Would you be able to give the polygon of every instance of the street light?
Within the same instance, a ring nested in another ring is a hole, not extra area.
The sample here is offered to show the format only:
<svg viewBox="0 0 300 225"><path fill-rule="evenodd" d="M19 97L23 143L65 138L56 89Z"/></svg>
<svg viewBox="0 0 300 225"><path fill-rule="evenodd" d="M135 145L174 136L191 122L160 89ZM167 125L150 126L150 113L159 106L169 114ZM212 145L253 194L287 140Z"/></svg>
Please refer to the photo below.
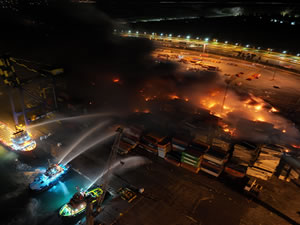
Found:
<svg viewBox="0 0 300 225"><path fill-rule="evenodd" d="M182 36L180 35L176 36L179 38Z"/></svg>
<svg viewBox="0 0 300 225"><path fill-rule="evenodd" d="M295 25L295 22L291 22L291 25Z"/></svg>
<svg viewBox="0 0 300 225"><path fill-rule="evenodd" d="M249 44L247 44L246 47L249 48Z"/></svg>
<svg viewBox="0 0 300 225"><path fill-rule="evenodd" d="M128 33L131 33L131 30L128 30Z"/></svg>
<svg viewBox="0 0 300 225"><path fill-rule="evenodd" d="M196 37L197 40L199 40L199 37Z"/></svg>
<svg viewBox="0 0 300 225"><path fill-rule="evenodd" d="M235 43L236 46L238 46L238 43Z"/></svg>
<svg viewBox="0 0 300 225"><path fill-rule="evenodd" d="M152 32L152 36L153 35L156 33Z"/></svg>
<svg viewBox="0 0 300 225"><path fill-rule="evenodd" d="M300 53L298 53L297 56L300 56Z"/></svg>
<svg viewBox="0 0 300 225"><path fill-rule="evenodd" d="M139 34L139 31L136 31L136 34Z"/></svg>
<svg viewBox="0 0 300 225"><path fill-rule="evenodd" d="M260 47L256 48L259 50L262 48Z"/></svg>
<svg viewBox="0 0 300 225"><path fill-rule="evenodd" d="M190 35L189 35L185 37L188 39L190 39Z"/></svg>
<svg viewBox="0 0 300 225"><path fill-rule="evenodd" d="M281 53L286 54L288 52L285 50Z"/></svg>
<svg viewBox="0 0 300 225"><path fill-rule="evenodd" d="M169 37L172 37L172 34L169 34Z"/></svg>
<svg viewBox="0 0 300 225"><path fill-rule="evenodd" d="M160 36L163 36L163 33L161 33Z"/></svg>
<svg viewBox="0 0 300 225"><path fill-rule="evenodd" d="M228 44L228 41L225 41L225 44Z"/></svg>
<svg viewBox="0 0 300 225"><path fill-rule="evenodd" d="M206 43L208 40L209 42L209 38L205 38Z"/></svg>

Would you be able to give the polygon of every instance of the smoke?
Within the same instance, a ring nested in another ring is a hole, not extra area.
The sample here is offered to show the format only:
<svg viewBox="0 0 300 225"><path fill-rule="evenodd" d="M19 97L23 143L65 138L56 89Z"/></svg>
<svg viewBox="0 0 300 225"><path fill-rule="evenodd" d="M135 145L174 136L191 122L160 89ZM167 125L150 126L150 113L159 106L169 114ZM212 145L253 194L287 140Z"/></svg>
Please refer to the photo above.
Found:
<svg viewBox="0 0 300 225"><path fill-rule="evenodd" d="M15 215L13 220L6 224L9 225L25 225L29 224L34 225L38 224L38 220L41 215L38 212L39 207L40 203L37 199L33 198L32 197L28 203L20 214Z"/></svg>

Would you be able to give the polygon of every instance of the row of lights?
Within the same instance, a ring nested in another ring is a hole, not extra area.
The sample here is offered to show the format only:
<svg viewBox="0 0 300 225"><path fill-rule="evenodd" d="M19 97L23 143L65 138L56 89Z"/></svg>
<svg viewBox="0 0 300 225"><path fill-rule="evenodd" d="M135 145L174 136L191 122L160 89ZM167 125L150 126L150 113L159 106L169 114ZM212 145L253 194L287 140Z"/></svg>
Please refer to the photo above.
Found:
<svg viewBox="0 0 300 225"><path fill-rule="evenodd" d="M269 21L277 23L278 22L282 24L284 21L275 19L272 19ZM291 25L295 25L296 23L294 21L289 24Z"/></svg>
<svg viewBox="0 0 300 225"><path fill-rule="evenodd" d="M172 34L166 34L166 36L170 37L174 37L173 36ZM188 35L187 34L186 39L191 39L191 37L192 36ZM209 41L209 38L205 38L204 41L207 42ZM285 50L281 52L284 54L287 54L287 51ZM248 44L244 46L247 47L245 48L249 48L251 46ZM267 50L272 52L274 50L269 48ZM164 37L164 33L160 33L161 38L163 35ZM240 43L235 43L235 46L238 46L239 44ZM129 35L131 32L132 34L131 30L128 30ZM181 38L181 35L177 35L178 38ZM198 40L201 38L197 37L196 36L196 40ZM153 36L157 34L153 32L152 33ZM226 44L228 44L228 41L223 42ZM262 49L260 48L262 47L257 47L258 50ZM136 34L139 34L139 31L136 31ZM300 56L300 53L299 53L295 56ZM218 42L218 40L216 39L213 41ZM145 31L144 34L147 34ZM115 32L117 31L115 30L114 30Z"/></svg>

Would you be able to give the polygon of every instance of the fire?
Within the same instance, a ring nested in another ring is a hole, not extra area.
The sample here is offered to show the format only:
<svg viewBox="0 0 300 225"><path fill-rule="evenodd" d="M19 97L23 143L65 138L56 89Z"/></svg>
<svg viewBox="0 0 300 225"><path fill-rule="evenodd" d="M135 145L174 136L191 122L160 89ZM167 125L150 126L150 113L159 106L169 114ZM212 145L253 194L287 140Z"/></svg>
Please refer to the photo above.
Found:
<svg viewBox="0 0 300 225"><path fill-rule="evenodd" d="M113 82L116 83L117 83L121 80L118 78L113 78Z"/></svg>
<svg viewBox="0 0 300 225"><path fill-rule="evenodd" d="M274 128L282 130L286 128L283 126L282 121L275 118L270 114L274 112L278 112L278 110L267 103L262 99L254 96L250 94L249 98L242 100L232 92L228 92L225 97L225 92L219 91L215 91L210 93L206 96L201 96L200 101L200 106L204 108L209 110L211 114L222 118L226 118L229 113L234 112L240 113L243 117L253 121L258 121L272 123L274 124Z"/></svg>
<svg viewBox="0 0 300 225"><path fill-rule="evenodd" d="M256 111L260 111L262 109L262 105L256 105L255 108Z"/></svg>
<svg viewBox="0 0 300 225"><path fill-rule="evenodd" d="M235 129L229 127L228 124L223 123L221 124L220 124L223 129L224 132L229 133L232 137L234 135Z"/></svg>
<svg viewBox="0 0 300 225"><path fill-rule="evenodd" d="M178 99L180 99L179 96L175 95L169 95L169 98L173 100Z"/></svg>
<svg viewBox="0 0 300 225"><path fill-rule="evenodd" d="M264 118L260 116L261 117L258 117L254 120L264 122L266 120Z"/></svg>
<svg viewBox="0 0 300 225"><path fill-rule="evenodd" d="M271 112L277 112L279 111L275 108L273 107L268 111Z"/></svg>
<svg viewBox="0 0 300 225"><path fill-rule="evenodd" d="M135 108L137 109L132 110L136 113L141 113L139 112L144 113L150 113L150 110L148 109L143 109L145 110L141 109Z"/></svg>
<svg viewBox="0 0 300 225"><path fill-rule="evenodd" d="M209 109L215 106L216 104L217 103L213 102L209 104L208 107Z"/></svg>

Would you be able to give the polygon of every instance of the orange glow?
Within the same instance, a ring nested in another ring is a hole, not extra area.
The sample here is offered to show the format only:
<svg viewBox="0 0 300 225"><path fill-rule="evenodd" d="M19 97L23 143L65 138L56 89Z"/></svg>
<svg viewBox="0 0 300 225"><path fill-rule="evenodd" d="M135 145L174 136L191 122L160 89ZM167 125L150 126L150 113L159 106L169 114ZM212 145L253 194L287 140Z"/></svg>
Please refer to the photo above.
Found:
<svg viewBox="0 0 300 225"><path fill-rule="evenodd" d="M114 78L113 81L115 83L117 83L121 80L118 78Z"/></svg>
<svg viewBox="0 0 300 225"><path fill-rule="evenodd" d="M150 113L150 110L148 109L146 109L142 112L146 113Z"/></svg>
<svg viewBox="0 0 300 225"><path fill-rule="evenodd" d="M275 108L273 107L268 111L271 112L277 112L279 111Z"/></svg>
<svg viewBox="0 0 300 225"><path fill-rule="evenodd" d="M169 95L169 98L173 100L178 99L180 98L176 95Z"/></svg>
<svg viewBox="0 0 300 225"><path fill-rule="evenodd" d="M187 102L190 100L187 98L183 99Z"/></svg>
<svg viewBox="0 0 300 225"><path fill-rule="evenodd" d="M292 144L291 146L295 148L299 148L300 150L300 145Z"/></svg>
<svg viewBox="0 0 300 225"><path fill-rule="evenodd" d="M221 92L219 91L214 91L216 92L212 92L211 95L213 97L219 94Z"/></svg>
<svg viewBox="0 0 300 225"><path fill-rule="evenodd" d="M264 118L260 117L256 118L256 121L259 121L264 122L266 120Z"/></svg>
<svg viewBox="0 0 300 225"><path fill-rule="evenodd" d="M217 104L213 102L209 104L208 107L209 108L211 108L215 106Z"/></svg>
<svg viewBox="0 0 300 225"><path fill-rule="evenodd" d="M256 105L255 108L256 111L260 111L262 109L262 105Z"/></svg>
<svg viewBox="0 0 300 225"><path fill-rule="evenodd" d="M284 133L286 133L286 130L284 129L281 131Z"/></svg>

